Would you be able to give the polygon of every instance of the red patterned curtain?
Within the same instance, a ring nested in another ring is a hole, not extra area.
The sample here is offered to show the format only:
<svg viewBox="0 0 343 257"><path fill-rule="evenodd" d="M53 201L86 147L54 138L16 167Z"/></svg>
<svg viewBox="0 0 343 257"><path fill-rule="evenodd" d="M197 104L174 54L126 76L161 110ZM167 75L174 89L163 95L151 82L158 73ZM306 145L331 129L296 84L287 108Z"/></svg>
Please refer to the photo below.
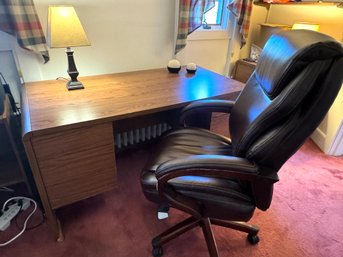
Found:
<svg viewBox="0 0 343 257"><path fill-rule="evenodd" d="M241 48L245 45L249 30L250 22L251 11L252 11L253 0L231 0L229 4L228 3L228 8L237 18L237 24L238 24L240 28L241 40Z"/></svg>
<svg viewBox="0 0 343 257"><path fill-rule="evenodd" d="M188 35L201 26L203 19L203 14L215 6L215 0L180 0L179 9L178 30L175 50L175 54L177 53L186 46L187 36Z"/></svg>
<svg viewBox="0 0 343 257"><path fill-rule="evenodd" d="M34 5L33 0L0 0L0 30L10 34L16 37L19 45L24 49L40 53L44 59L46 63L49 59L49 55L46 44L46 40Z"/></svg>

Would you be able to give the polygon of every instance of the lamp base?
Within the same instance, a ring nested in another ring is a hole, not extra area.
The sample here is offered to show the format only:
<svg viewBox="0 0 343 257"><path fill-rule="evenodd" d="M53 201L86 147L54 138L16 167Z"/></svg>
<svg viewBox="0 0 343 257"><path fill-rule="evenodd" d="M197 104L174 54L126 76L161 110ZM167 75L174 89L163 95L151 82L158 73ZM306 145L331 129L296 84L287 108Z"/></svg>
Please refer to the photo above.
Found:
<svg viewBox="0 0 343 257"><path fill-rule="evenodd" d="M74 51L69 47L67 47L66 52L68 60L68 71L67 71L71 79L67 84L67 89L70 90L83 89L84 87L82 83L77 80L79 73L76 68L76 67L73 56Z"/></svg>
<svg viewBox="0 0 343 257"><path fill-rule="evenodd" d="M83 84L79 81L69 81L66 85L68 90L84 89L84 88Z"/></svg>

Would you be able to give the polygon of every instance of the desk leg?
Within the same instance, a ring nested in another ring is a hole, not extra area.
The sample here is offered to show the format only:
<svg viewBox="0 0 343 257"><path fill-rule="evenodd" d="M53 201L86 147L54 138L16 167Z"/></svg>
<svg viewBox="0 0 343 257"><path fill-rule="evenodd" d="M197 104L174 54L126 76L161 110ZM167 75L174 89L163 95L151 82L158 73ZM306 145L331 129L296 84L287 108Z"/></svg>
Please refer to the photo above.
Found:
<svg viewBox="0 0 343 257"><path fill-rule="evenodd" d="M64 240L64 235L62 230L60 221L57 218L54 210L50 209L48 208L50 207L45 207L45 206L44 202L43 205L45 210L45 214L49 228L57 242L63 242Z"/></svg>
<svg viewBox="0 0 343 257"><path fill-rule="evenodd" d="M26 134L23 140L24 146L26 151L29 162L31 166L33 175L36 183L37 189L39 193L45 213L45 216L47 220L48 225L54 237L58 242L62 242L64 239L64 237L59 220L57 219L56 215L49 202L46 190L45 189L43 181L40 175L36 158L33 149L31 142L31 136Z"/></svg>
<svg viewBox="0 0 343 257"><path fill-rule="evenodd" d="M64 240L64 235L62 230L60 221L57 219L58 230L57 241L58 242L63 242Z"/></svg>

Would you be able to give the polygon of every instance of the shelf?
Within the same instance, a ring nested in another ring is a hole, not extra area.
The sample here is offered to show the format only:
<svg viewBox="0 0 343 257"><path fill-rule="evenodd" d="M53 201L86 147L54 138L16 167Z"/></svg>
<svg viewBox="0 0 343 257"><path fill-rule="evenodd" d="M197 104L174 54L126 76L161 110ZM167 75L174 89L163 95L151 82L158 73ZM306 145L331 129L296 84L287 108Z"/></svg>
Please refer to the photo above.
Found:
<svg viewBox="0 0 343 257"><path fill-rule="evenodd" d="M292 1L284 3L280 3L272 2L269 3L260 1L254 1L253 4L256 5L265 7L269 9L270 5L297 5L302 6L300 5L307 6L311 5L322 6L331 6L335 5L338 7L343 7L343 2L324 2L320 1L306 2L298 2Z"/></svg>

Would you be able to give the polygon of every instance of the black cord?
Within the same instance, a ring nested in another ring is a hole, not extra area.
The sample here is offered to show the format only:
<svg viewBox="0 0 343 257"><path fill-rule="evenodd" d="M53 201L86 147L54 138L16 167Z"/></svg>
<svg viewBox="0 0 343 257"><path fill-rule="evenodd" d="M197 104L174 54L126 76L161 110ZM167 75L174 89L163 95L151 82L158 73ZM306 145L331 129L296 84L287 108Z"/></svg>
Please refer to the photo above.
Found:
<svg viewBox="0 0 343 257"><path fill-rule="evenodd" d="M61 80L70 81L66 78L62 77L57 77L56 80Z"/></svg>
<svg viewBox="0 0 343 257"><path fill-rule="evenodd" d="M14 110L13 111L14 114L19 115L21 114L21 112L19 108L17 106L15 102L15 100L12 94L7 94L8 97L10 101L11 105Z"/></svg>
<svg viewBox="0 0 343 257"><path fill-rule="evenodd" d="M2 73L0 71L0 74L5 83L6 85L7 83L7 82Z"/></svg>
<svg viewBox="0 0 343 257"><path fill-rule="evenodd" d="M8 187L2 186L1 188L0 186L0 191L8 192L13 193L16 191Z"/></svg>
<svg viewBox="0 0 343 257"><path fill-rule="evenodd" d="M30 227L28 227L27 226L26 231L34 229L38 227L44 223L45 219L45 218L42 212L41 211L42 220L37 224ZM17 216L18 218L19 214L18 212L18 215L15 216L15 224L18 229L21 230L24 228L22 227L20 227L18 223ZM22 210L20 208L20 211L19 212ZM21 207L22 209L22 206Z"/></svg>

